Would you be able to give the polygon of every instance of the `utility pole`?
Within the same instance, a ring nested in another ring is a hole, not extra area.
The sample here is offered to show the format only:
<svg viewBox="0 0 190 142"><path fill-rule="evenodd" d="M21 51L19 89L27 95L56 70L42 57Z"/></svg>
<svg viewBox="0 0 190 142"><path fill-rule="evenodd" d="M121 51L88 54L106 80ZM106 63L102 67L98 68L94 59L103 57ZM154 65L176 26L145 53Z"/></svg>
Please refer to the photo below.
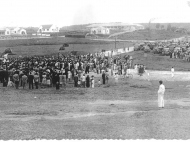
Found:
<svg viewBox="0 0 190 142"><path fill-rule="evenodd" d="M115 50L116 48L116 36L115 38Z"/></svg>
<svg viewBox="0 0 190 142"><path fill-rule="evenodd" d="M151 22L155 20L157 18L151 18L149 21L149 26L148 24L149 30L149 38L151 38Z"/></svg>

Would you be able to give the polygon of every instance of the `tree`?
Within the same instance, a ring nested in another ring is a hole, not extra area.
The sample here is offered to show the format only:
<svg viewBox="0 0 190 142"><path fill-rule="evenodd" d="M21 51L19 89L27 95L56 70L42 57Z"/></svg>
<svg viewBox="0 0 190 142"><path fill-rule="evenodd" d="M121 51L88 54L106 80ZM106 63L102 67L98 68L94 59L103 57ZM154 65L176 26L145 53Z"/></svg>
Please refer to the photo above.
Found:
<svg viewBox="0 0 190 142"><path fill-rule="evenodd" d="M168 24L167 26L167 30L170 31L172 27L171 28L171 24Z"/></svg>
<svg viewBox="0 0 190 142"><path fill-rule="evenodd" d="M161 25L161 29L164 29L164 25Z"/></svg>
<svg viewBox="0 0 190 142"><path fill-rule="evenodd" d="M157 29L161 28L160 27L160 23L157 23L156 26Z"/></svg>
<svg viewBox="0 0 190 142"><path fill-rule="evenodd" d="M171 27L171 31L175 32L177 29L176 27Z"/></svg>

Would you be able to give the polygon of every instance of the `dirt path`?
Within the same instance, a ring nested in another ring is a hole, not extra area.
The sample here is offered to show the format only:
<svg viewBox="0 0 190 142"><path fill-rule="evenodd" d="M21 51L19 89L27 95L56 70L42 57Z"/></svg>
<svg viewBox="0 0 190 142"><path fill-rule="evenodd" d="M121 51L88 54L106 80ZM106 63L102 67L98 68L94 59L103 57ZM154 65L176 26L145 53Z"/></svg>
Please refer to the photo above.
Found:
<svg viewBox="0 0 190 142"><path fill-rule="evenodd" d="M174 73L174 77L171 76L171 72L169 71L162 71L150 70L146 70L146 72L142 75L144 76L140 76L138 75L136 70L132 69L130 71L131 75L132 74L134 79L147 80L158 80L173 81L190 81L190 72L187 72L177 71ZM91 71L90 76L93 75L96 77L101 77L101 74L97 74L92 72ZM112 79L113 78L115 77L110 75L112 74L110 72L109 75ZM120 78L123 78L123 76L120 76Z"/></svg>
<svg viewBox="0 0 190 142"><path fill-rule="evenodd" d="M135 79L139 79L152 80L159 80L174 81L189 81L190 79L190 72L181 72L177 71L174 73L174 77L171 76L171 72L169 71L158 71L148 70L142 75L144 76L139 77L135 72L135 70L131 70L131 72L133 75Z"/></svg>
<svg viewBox="0 0 190 142"><path fill-rule="evenodd" d="M132 32L134 31L122 31L124 32L120 32L112 34L108 37L108 39L112 37L124 34L125 33Z"/></svg>
<svg viewBox="0 0 190 142"><path fill-rule="evenodd" d="M78 103L76 106L75 102L69 102L71 103L65 102L56 102L50 105L52 106L56 105L60 107L60 111L59 109L55 109L52 111L46 111L42 109L36 108L32 110L30 109L29 111L29 106L26 105L28 104L24 104L26 108L21 110L19 109L15 110L3 111L0 112L0 121L7 120L22 121L39 120L41 119L54 120L75 119L87 117L104 116L120 115L123 114L129 116L130 116L138 112L145 112L149 111L151 112L155 111L159 111L160 109L156 107L157 103L157 101L148 100L146 101L132 101L112 100L113 101L107 100L96 100L98 101L90 102L76 102ZM180 109L184 107L190 107L190 99L182 99L180 100L165 100L166 105L166 109L163 110L172 109ZM140 110L134 109L141 106L144 105L142 106L145 107ZM48 105L44 103L39 107L43 108ZM67 106L61 109L62 106L61 103L67 104ZM66 110L67 112L63 111Z"/></svg>

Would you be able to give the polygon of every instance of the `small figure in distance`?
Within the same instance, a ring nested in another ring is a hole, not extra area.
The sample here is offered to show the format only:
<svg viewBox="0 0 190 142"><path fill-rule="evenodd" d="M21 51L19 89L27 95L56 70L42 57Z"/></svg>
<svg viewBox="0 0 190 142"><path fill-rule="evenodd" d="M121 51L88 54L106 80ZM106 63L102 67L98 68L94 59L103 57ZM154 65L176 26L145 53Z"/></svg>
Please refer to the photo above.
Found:
<svg viewBox="0 0 190 142"><path fill-rule="evenodd" d="M163 81L160 80L159 83L160 84L158 92L158 107L161 108L159 107L164 108L164 100L165 86L163 85Z"/></svg>
<svg viewBox="0 0 190 142"><path fill-rule="evenodd" d="M174 77L174 68L172 66L171 71L171 76Z"/></svg>

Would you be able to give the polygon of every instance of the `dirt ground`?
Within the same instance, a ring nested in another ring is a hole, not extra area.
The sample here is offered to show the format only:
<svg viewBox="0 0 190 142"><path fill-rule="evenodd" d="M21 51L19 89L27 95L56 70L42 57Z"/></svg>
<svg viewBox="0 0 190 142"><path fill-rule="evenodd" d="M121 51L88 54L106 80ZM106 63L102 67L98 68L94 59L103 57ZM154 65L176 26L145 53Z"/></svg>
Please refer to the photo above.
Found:
<svg viewBox="0 0 190 142"><path fill-rule="evenodd" d="M149 77L147 73L144 76L140 77L134 74L133 79L126 79L120 78L118 84L115 84L113 78L109 78L109 84L97 88L97 81L100 76L96 76L95 79L96 83L95 88L74 88L72 82L68 84L66 90L62 88L59 90L52 88L28 90L9 88L5 88L1 87L0 98L0 139L5 140L15 140L48 139L128 139L190 139L190 126L189 128L190 118L190 93L189 95L190 83L186 80L179 81L179 78L186 78L183 76L190 76L190 73L183 74L180 72L176 72L173 79L168 72L149 71ZM165 108L161 109L157 108L157 100L158 80L163 79L166 87L165 100Z"/></svg>

